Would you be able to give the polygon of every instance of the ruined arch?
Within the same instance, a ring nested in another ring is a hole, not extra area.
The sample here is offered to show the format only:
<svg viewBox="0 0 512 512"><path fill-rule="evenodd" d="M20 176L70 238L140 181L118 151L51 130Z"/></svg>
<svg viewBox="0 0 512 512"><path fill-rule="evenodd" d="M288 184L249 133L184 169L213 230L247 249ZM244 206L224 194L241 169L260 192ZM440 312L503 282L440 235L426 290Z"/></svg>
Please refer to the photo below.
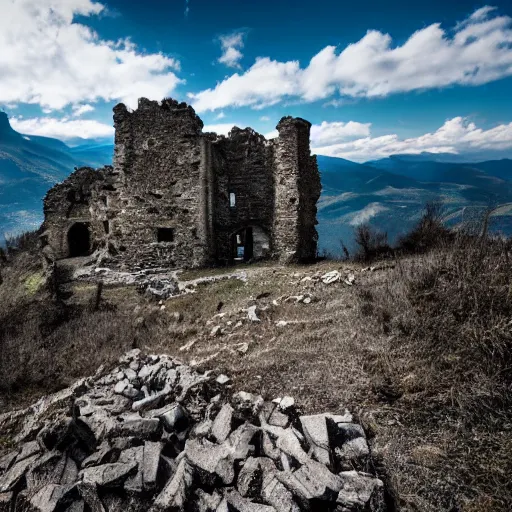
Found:
<svg viewBox="0 0 512 512"><path fill-rule="evenodd" d="M67 234L68 248L68 256L71 257L85 256L90 253L91 243L91 237L88 223L78 222L72 225Z"/></svg>

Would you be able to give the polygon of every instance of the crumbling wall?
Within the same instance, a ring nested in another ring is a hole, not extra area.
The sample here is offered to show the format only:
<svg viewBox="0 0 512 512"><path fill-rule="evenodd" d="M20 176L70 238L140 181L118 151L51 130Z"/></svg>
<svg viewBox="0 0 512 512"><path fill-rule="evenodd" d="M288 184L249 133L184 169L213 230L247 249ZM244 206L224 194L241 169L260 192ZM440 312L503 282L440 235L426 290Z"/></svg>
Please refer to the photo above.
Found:
<svg viewBox="0 0 512 512"><path fill-rule="evenodd" d="M188 267L205 265L210 258L210 237L207 227L208 209L208 141L202 137L202 122L190 106L171 100L164 100L161 104L140 98L138 109L131 113L122 103L114 108L114 121L116 129L114 171L117 175L116 189L118 194L113 232L113 236L125 262L133 264L142 263L146 266L157 265Z"/></svg>
<svg viewBox="0 0 512 512"><path fill-rule="evenodd" d="M274 210L273 237L273 251L275 256L286 262L312 260L316 257L318 236L316 230L316 203L320 195L321 188L319 175L315 157L311 156L309 139L311 123L301 118L283 117L277 126L279 135L274 144L275 205Z"/></svg>
<svg viewBox="0 0 512 512"><path fill-rule="evenodd" d="M215 196L213 225L215 234L217 262L229 263L233 256L233 237L240 231L252 228L254 250L252 256L256 259L270 256L269 240L272 227L273 204L274 198L271 149L264 137L250 128L242 129L235 127L228 136L219 138L213 145L214 154L213 165Z"/></svg>
<svg viewBox="0 0 512 512"><path fill-rule="evenodd" d="M108 166L97 170L87 167L81 168L72 173L66 181L53 187L46 195L44 199L44 217L43 244L49 248L45 251L51 259L62 259L70 256L70 250L68 236L72 228L78 224L85 226L89 234L89 248L88 252L92 252L101 242L105 236L104 222L107 218L103 198L105 193L104 188L112 168Z"/></svg>

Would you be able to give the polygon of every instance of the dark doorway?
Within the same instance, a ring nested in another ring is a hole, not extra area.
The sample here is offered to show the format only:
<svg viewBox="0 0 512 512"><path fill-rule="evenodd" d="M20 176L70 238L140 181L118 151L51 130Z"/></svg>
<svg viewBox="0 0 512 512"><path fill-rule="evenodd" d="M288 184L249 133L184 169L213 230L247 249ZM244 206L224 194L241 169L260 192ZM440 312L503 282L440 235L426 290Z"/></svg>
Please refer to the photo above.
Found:
<svg viewBox="0 0 512 512"><path fill-rule="evenodd" d="M87 224L83 223L75 223L68 232L68 237L69 257L85 256L89 254L90 250L90 234L89 229Z"/></svg>
<svg viewBox="0 0 512 512"><path fill-rule="evenodd" d="M231 239L232 253L232 259L236 262L240 262L242 261L247 262L253 258L253 231L252 227L248 227L241 230L232 235Z"/></svg>

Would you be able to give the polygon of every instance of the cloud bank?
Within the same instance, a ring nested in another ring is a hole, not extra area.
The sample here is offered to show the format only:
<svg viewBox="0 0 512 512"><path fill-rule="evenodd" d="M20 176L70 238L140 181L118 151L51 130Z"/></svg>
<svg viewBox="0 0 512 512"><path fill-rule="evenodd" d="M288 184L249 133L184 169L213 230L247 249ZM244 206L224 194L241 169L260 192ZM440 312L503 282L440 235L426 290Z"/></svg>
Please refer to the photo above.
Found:
<svg viewBox="0 0 512 512"><path fill-rule="evenodd" d="M425 134L419 137L402 139L396 134L372 137L368 131L368 136L349 140L341 128L337 131L330 128L324 130L329 136L330 145L323 145L321 141L327 138L315 137L313 126L311 140L314 152L321 155L339 157L360 162L402 153L418 154L423 152L438 153L451 153L455 154L476 152L484 150L497 151L512 149L512 123L498 125L487 130L477 127L477 125L466 118L460 116L446 121L441 127L434 132ZM322 126L337 123L323 123L316 127L317 131ZM370 131L370 125L366 125ZM346 122L346 126L351 124Z"/></svg>
<svg viewBox="0 0 512 512"><path fill-rule="evenodd" d="M384 97L392 94L458 85L467 86L479 85L512 75L512 19L508 16L498 16L493 8L487 6L480 9L450 30L443 29L439 22L413 32L403 45L394 45L391 35L370 29L363 38L340 51L334 46L327 46L314 56L304 69L298 61L279 62L268 57L259 57L246 72L233 74L215 86L197 93L188 93L194 107L199 112L210 111L222 108L247 106L257 109L276 104L290 98L306 102L311 102L328 98L367 98Z"/></svg>
<svg viewBox="0 0 512 512"><path fill-rule="evenodd" d="M143 53L128 39L116 41L103 40L90 28L73 20L78 15L89 17L105 13L105 4L91 0L1 0L0 8L0 103L22 103L37 104L46 110L61 109L67 106L100 100L109 101L122 101L131 106L136 106L138 97L143 96L159 99L169 95L181 81L175 73L179 68L179 61L160 53Z"/></svg>
<svg viewBox="0 0 512 512"><path fill-rule="evenodd" d="M67 118L59 119L48 117L43 118L33 118L29 119L11 118L10 123L13 129L22 134L43 136L55 138L66 141L77 138L90 139L111 138L114 134L114 127L92 120L71 120Z"/></svg>

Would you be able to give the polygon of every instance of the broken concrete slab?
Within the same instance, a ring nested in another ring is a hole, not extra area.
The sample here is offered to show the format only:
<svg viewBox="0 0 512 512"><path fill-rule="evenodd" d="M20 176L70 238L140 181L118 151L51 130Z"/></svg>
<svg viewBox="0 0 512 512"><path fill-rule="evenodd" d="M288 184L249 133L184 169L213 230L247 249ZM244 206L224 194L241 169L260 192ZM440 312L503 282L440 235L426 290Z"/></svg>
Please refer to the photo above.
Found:
<svg viewBox="0 0 512 512"><path fill-rule="evenodd" d="M46 453L37 459L30 467L26 473L26 488L32 489L38 486L42 482L58 484L72 483L76 481L78 470L75 462L65 454L56 451Z"/></svg>
<svg viewBox="0 0 512 512"><path fill-rule="evenodd" d="M1 457L0 458L0 472L4 472L8 470L12 465L15 461L19 452L18 450L14 450L5 454Z"/></svg>
<svg viewBox="0 0 512 512"><path fill-rule="evenodd" d="M230 485L233 481L235 476L234 463L232 456L233 449L226 442L221 445L215 444L203 438L199 440L187 440L185 448L186 457L190 462L194 466L205 472L209 481L213 483L217 476L226 485Z"/></svg>
<svg viewBox="0 0 512 512"><path fill-rule="evenodd" d="M137 494L143 492L143 446L136 446L123 450L119 456L118 463L130 464L137 463L137 471L127 477L124 483L124 489L129 493Z"/></svg>
<svg viewBox="0 0 512 512"><path fill-rule="evenodd" d="M118 423L114 431L115 435L120 436L135 436L142 439L150 439L159 435L160 429L160 423L158 419L154 418L147 418L136 417L127 419Z"/></svg>
<svg viewBox="0 0 512 512"><path fill-rule="evenodd" d="M26 472L31 466L38 458L38 455L33 455L19 462L17 462L5 473L0 477L0 493L5 493L12 490L25 474Z"/></svg>
<svg viewBox="0 0 512 512"><path fill-rule="evenodd" d="M72 503L73 499L77 497L78 494L73 484L69 485L61 485L50 483L45 485L34 494L30 499L30 510L41 512L54 512L57 510L61 510L68 505Z"/></svg>
<svg viewBox="0 0 512 512"><path fill-rule="evenodd" d="M194 494L193 501L195 505L197 512L217 512L219 506L223 498L216 490L211 494L208 493L201 489L196 489Z"/></svg>
<svg viewBox="0 0 512 512"><path fill-rule="evenodd" d="M301 416L300 420L304 434L312 450L312 456L318 461L326 465L331 464L331 451L327 424L326 415L320 414L321 415Z"/></svg>
<svg viewBox="0 0 512 512"><path fill-rule="evenodd" d="M82 462L81 467L84 468L95 466L114 461L110 460L114 455L114 450L107 441L103 441L98 447L97 450L83 461Z"/></svg>
<svg viewBox="0 0 512 512"><path fill-rule="evenodd" d="M275 408L271 414L270 415L268 420L268 424L273 426L277 426L282 428L286 428L289 424L290 423L290 419L288 415L283 413L276 408Z"/></svg>
<svg viewBox="0 0 512 512"><path fill-rule="evenodd" d="M271 435L276 438L275 444L277 448L295 459L301 464L306 464L311 460L308 454L303 449L299 441L292 428L283 429L283 428L267 425L263 425L262 428Z"/></svg>
<svg viewBox="0 0 512 512"><path fill-rule="evenodd" d="M39 453L41 452L41 448L39 444L36 440L23 444L21 451L18 456L16 460L19 462L29 457Z"/></svg>
<svg viewBox="0 0 512 512"><path fill-rule="evenodd" d="M225 491L225 498L229 506L229 511L233 510L235 512L277 512L274 507L262 504L252 502L246 498L242 497L235 489Z"/></svg>
<svg viewBox="0 0 512 512"><path fill-rule="evenodd" d="M359 437L346 442L340 447L335 448L335 453L338 458L342 460L349 460L358 459L366 457L370 454L370 450L367 442L365 438Z"/></svg>
<svg viewBox="0 0 512 512"><path fill-rule="evenodd" d="M311 459L308 464L304 464L297 470L293 472L277 472L276 476L292 493L308 503L312 500L329 501L334 501L342 487L342 481L338 476L332 473L322 464Z"/></svg>
<svg viewBox="0 0 512 512"><path fill-rule="evenodd" d="M143 449L143 461L142 465L143 481L144 490L151 490L155 488L157 484L157 480L160 463L160 458L163 447L163 442L155 442L145 441Z"/></svg>
<svg viewBox="0 0 512 512"><path fill-rule="evenodd" d="M261 497L264 502L274 507L274 509L280 512L300 512L300 508L294 500L293 495L276 476L276 471L264 471L261 490Z"/></svg>

